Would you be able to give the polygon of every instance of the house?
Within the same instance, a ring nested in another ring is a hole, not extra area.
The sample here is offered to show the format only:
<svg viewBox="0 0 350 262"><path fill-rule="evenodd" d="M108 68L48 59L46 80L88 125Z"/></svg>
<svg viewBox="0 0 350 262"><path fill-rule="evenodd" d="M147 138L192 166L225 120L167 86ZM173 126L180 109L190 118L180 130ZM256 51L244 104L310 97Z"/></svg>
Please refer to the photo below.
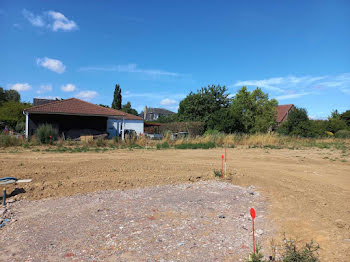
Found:
<svg viewBox="0 0 350 262"><path fill-rule="evenodd" d="M123 140L126 132L132 130L136 131L137 134L143 134L144 130L144 123L143 118L117 110L100 106L75 98L69 98L71 99L58 100L52 101L28 108L23 111L26 116L26 137L33 135L38 127L42 124L47 123L58 129L60 135L62 134L67 138L77 138L85 134L96 135L103 134L107 134L110 138L116 136L121 136Z"/></svg>
<svg viewBox="0 0 350 262"><path fill-rule="evenodd" d="M174 114L176 114L175 113L166 109L160 108L147 108L147 106L146 105L144 111L143 111L138 115L141 117L146 121L154 121L158 119L159 117L164 116L168 116Z"/></svg>
<svg viewBox="0 0 350 262"><path fill-rule="evenodd" d="M295 108L293 104L288 104L286 105L278 105L277 108L277 116L276 120L277 126L279 125L287 119L290 112Z"/></svg>

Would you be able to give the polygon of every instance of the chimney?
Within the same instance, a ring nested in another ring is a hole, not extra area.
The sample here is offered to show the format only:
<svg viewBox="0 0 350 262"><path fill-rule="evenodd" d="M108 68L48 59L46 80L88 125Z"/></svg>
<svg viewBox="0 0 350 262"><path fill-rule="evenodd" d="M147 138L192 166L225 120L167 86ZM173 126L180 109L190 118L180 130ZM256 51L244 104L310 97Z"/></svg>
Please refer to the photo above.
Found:
<svg viewBox="0 0 350 262"><path fill-rule="evenodd" d="M146 120L147 114L147 106L145 106L144 111L144 120Z"/></svg>

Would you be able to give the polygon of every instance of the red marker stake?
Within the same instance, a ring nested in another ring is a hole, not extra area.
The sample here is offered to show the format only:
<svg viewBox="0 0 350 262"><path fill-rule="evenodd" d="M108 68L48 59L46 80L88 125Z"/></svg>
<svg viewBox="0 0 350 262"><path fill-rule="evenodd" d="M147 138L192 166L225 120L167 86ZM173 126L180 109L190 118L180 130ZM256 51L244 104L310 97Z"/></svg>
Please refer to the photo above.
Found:
<svg viewBox="0 0 350 262"><path fill-rule="evenodd" d="M251 207L250 212L252 218L253 230L253 251L255 255L255 233L254 224L254 220L256 216L255 210L256 209L252 208Z"/></svg>
<svg viewBox="0 0 350 262"><path fill-rule="evenodd" d="M224 155L221 156L222 160L222 163L221 176L223 179L223 175L224 161Z"/></svg>

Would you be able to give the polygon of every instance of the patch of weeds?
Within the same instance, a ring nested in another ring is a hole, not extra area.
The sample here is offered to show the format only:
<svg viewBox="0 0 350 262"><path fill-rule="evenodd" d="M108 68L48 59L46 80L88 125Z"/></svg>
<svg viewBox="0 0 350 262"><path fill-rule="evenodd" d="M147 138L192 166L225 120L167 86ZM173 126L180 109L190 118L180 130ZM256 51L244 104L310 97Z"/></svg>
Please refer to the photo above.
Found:
<svg viewBox="0 0 350 262"><path fill-rule="evenodd" d="M136 144L131 144L130 143L129 148L136 149L143 149L144 147L140 145Z"/></svg>
<svg viewBox="0 0 350 262"><path fill-rule="evenodd" d="M59 187L63 185L62 181L58 181L58 185Z"/></svg>
<svg viewBox="0 0 350 262"><path fill-rule="evenodd" d="M285 262L319 262L319 256L318 251L321 247L319 245L311 240L310 242L299 248L297 246L295 240L289 240L284 237L283 242L285 243L278 253L276 253L276 247L272 244L273 255L270 257L270 261ZM266 262L269 260L265 260L263 255L261 252L261 247L258 245L256 245L255 253L250 253L248 259L246 259L246 262Z"/></svg>
<svg viewBox="0 0 350 262"><path fill-rule="evenodd" d="M19 164L17 165L19 166L23 166L25 164L21 163Z"/></svg>
<svg viewBox="0 0 350 262"><path fill-rule="evenodd" d="M276 149L282 149L282 147L277 145L264 145L263 148Z"/></svg>
<svg viewBox="0 0 350 262"><path fill-rule="evenodd" d="M345 159L342 159L341 162L349 162Z"/></svg>
<svg viewBox="0 0 350 262"><path fill-rule="evenodd" d="M207 149L216 148L215 143L211 142L206 142L208 143L183 143L175 146L176 149Z"/></svg>
<svg viewBox="0 0 350 262"><path fill-rule="evenodd" d="M28 143L24 143L23 142L22 147L27 149L30 148L30 144Z"/></svg>
<svg viewBox="0 0 350 262"><path fill-rule="evenodd" d="M219 170L214 170L213 172L215 177L221 177L221 171Z"/></svg>
<svg viewBox="0 0 350 262"><path fill-rule="evenodd" d="M329 159L329 157L325 156L327 157L323 157L323 159Z"/></svg>
<svg viewBox="0 0 350 262"><path fill-rule="evenodd" d="M33 152L40 152L40 149L35 148L35 149L30 150Z"/></svg>
<svg viewBox="0 0 350 262"><path fill-rule="evenodd" d="M157 144L156 147L157 150L164 149L169 149L170 148L170 144L169 146L168 142L164 141L166 142L160 143L162 144Z"/></svg>

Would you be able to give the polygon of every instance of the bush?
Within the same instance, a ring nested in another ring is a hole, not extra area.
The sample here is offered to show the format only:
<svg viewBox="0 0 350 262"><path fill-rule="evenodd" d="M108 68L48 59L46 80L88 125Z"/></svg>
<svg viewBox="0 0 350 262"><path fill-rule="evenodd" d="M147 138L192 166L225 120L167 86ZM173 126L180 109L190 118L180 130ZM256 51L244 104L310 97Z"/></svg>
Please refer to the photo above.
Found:
<svg viewBox="0 0 350 262"><path fill-rule="evenodd" d="M336 138L350 138L350 131L348 130L340 130L336 132L335 135Z"/></svg>
<svg viewBox="0 0 350 262"><path fill-rule="evenodd" d="M48 144L53 142L53 141L57 140L58 136L58 130L52 127L52 125L48 124L42 124L44 125L40 125L38 129L36 131L36 135L40 142L40 143L44 144Z"/></svg>
<svg viewBox="0 0 350 262"><path fill-rule="evenodd" d="M6 135L0 135L0 147L4 147L17 146L21 144L21 140L15 137L16 136Z"/></svg>

